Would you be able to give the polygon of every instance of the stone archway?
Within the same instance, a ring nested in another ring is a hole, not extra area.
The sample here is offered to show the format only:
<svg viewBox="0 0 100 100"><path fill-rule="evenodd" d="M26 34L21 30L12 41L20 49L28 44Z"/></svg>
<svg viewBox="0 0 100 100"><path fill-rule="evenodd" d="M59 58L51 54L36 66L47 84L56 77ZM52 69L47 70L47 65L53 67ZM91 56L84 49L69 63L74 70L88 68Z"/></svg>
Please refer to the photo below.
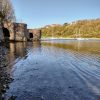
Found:
<svg viewBox="0 0 100 100"><path fill-rule="evenodd" d="M33 37L33 33L29 33L29 38L32 39Z"/></svg>
<svg viewBox="0 0 100 100"><path fill-rule="evenodd" d="M2 28L4 37L5 42L8 42L10 37L10 33L8 29L4 27Z"/></svg>

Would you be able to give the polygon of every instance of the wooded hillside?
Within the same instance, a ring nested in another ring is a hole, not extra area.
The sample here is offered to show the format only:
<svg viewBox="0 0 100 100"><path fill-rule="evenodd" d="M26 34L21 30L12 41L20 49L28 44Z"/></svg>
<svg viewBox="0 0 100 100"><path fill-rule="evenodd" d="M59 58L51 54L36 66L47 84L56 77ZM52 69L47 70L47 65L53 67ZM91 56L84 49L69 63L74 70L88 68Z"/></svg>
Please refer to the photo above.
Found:
<svg viewBox="0 0 100 100"><path fill-rule="evenodd" d="M53 37L51 36L58 38L62 37L63 38L81 38L79 37L88 38L100 38L100 19L93 19L91 20L79 20L75 22L69 23L71 24L67 23L66 23L62 25L58 25L52 26L52 25L50 26L49 24L49 27L46 27L42 28L42 37Z"/></svg>

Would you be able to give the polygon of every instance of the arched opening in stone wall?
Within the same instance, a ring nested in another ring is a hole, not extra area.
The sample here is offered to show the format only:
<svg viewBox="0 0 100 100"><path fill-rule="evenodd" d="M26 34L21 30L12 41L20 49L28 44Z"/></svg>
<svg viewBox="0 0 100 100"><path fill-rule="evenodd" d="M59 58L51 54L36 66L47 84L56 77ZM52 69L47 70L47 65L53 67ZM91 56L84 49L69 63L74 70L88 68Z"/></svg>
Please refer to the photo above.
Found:
<svg viewBox="0 0 100 100"><path fill-rule="evenodd" d="M4 37L5 42L8 42L10 37L10 33L8 29L4 27L2 28Z"/></svg>
<svg viewBox="0 0 100 100"><path fill-rule="evenodd" d="M33 34L31 33L29 33L29 37L30 39L33 38Z"/></svg>
<svg viewBox="0 0 100 100"><path fill-rule="evenodd" d="M43 34L41 34L42 32L40 29L40 34L39 39L41 39L41 35Z"/></svg>

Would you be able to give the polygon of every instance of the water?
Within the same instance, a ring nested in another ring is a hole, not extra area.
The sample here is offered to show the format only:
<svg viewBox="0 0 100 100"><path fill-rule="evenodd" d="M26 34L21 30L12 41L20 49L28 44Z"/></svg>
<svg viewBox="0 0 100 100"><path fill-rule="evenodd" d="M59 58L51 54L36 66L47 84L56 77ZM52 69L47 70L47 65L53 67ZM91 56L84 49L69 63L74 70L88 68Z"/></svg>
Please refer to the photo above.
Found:
<svg viewBox="0 0 100 100"><path fill-rule="evenodd" d="M69 40L54 40L52 41L46 41L31 43L32 42L26 43L19 42L17 43L10 43L9 46L9 51L8 55L9 59L9 64L8 71L14 79L14 81L10 84L10 88L5 95L6 95L6 99L13 95L17 97L16 100L100 100L100 41L89 40L85 41Z"/></svg>

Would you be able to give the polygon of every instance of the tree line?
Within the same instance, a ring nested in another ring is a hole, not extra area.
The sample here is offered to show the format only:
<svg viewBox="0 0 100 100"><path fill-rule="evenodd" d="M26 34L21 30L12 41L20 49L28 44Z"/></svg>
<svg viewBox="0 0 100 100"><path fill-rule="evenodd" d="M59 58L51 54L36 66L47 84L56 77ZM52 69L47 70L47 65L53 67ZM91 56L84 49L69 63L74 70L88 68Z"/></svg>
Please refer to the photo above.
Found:
<svg viewBox="0 0 100 100"><path fill-rule="evenodd" d="M53 27L49 25L49 27L45 27L41 29L42 35L43 38L52 37L61 38L59 37L66 38L100 38L100 19L98 18L99 19L84 20L80 20L70 23L65 23L62 25L53 26Z"/></svg>

